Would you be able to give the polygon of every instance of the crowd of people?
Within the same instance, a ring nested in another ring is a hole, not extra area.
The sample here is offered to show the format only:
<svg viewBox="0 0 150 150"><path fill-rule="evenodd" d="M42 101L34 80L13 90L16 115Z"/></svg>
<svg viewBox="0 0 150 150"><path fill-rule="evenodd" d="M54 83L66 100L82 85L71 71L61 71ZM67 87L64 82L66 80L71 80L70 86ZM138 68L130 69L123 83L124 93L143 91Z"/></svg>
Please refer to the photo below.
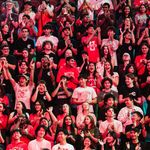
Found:
<svg viewBox="0 0 150 150"><path fill-rule="evenodd" d="M48 0L40 0L38 5L29 0L7 0L1 3L0 16L0 150L146 150L150 149L150 0L87 0L60 0L54 5Z"/></svg>

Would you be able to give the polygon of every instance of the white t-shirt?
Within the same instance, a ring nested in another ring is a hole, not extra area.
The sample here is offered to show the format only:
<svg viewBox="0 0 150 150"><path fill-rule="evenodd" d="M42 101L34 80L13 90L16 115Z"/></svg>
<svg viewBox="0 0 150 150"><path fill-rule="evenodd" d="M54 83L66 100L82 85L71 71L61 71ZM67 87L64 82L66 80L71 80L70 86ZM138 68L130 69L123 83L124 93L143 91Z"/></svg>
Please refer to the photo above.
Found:
<svg viewBox="0 0 150 150"><path fill-rule="evenodd" d="M41 141L37 141L36 139L31 141L30 141L28 145L28 150L41 150L45 148L49 149L50 150L51 150L51 143L48 141L44 139Z"/></svg>
<svg viewBox="0 0 150 150"><path fill-rule="evenodd" d="M94 88L86 86L87 87L82 88L84 87L79 87L75 89L73 93L72 98L78 99L78 101L82 102L83 100L83 104L85 102L89 103L93 101L91 100L97 97L97 95L94 89ZM77 113L82 113L82 104L80 105L78 105L77 108ZM89 109L90 111L91 112L95 112L93 111L93 107L91 104Z"/></svg>
<svg viewBox="0 0 150 150"><path fill-rule="evenodd" d="M27 86L23 87L19 86L19 85L17 82L14 87L16 101L15 99L15 107L16 109L16 105L18 101L20 101L24 102L25 105L27 109L30 109L30 100L32 93L33 87L34 89L34 84L30 85L29 83Z"/></svg>
<svg viewBox="0 0 150 150"><path fill-rule="evenodd" d="M117 132L122 133L120 132L124 132L123 131L122 123L119 121L115 119L114 119L112 123L113 123L115 129L117 129ZM102 122L101 122L99 126L100 133L102 133L103 134L106 130L109 124L112 124L110 123L106 120Z"/></svg>
<svg viewBox="0 0 150 150"><path fill-rule="evenodd" d="M74 150L74 147L70 144L67 143L63 145L57 144L53 146L52 150Z"/></svg>
<svg viewBox="0 0 150 150"><path fill-rule="evenodd" d="M58 38L52 35L48 36L50 37L42 36L38 37L36 44L36 47L38 47L42 46L43 42L46 41L51 41L56 48L58 44Z"/></svg>

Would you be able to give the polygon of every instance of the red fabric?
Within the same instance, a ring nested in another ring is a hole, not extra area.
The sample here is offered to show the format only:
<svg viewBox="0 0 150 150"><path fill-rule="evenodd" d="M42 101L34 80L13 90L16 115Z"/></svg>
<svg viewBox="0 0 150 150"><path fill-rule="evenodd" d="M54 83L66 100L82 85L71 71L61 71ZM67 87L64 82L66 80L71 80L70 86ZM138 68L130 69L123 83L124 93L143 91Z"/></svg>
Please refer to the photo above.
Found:
<svg viewBox="0 0 150 150"><path fill-rule="evenodd" d="M6 129L8 118L8 116L6 115L1 115L0 118L0 131L2 129Z"/></svg>
<svg viewBox="0 0 150 150"><path fill-rule="evenodd" d="M18 143L12 143L7 146L6 150L20 150L22 147L22 150L28 150L27 144L21 141Z"/></svg>
<svg viewBox="0 0 150 150"><path fill-rule="evenodd" d="M0 97L0 102L5 104L7 107L9 104L9 100L7 96L5 95L4 97Z"/></svg>

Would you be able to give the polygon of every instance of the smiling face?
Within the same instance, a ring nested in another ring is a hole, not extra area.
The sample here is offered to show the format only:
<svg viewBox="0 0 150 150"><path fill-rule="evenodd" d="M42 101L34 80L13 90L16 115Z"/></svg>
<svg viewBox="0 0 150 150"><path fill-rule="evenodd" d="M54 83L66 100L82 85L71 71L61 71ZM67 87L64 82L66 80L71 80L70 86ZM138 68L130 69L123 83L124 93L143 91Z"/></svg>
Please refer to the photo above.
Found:
<svg viewBox="0 0 150 150"><path fill-rule="evenodd" d="M70 116L67 116L64 121L66 122L64 123L68 126L70 126L72 124L72 120Z"/></svg>
<svg viewBox="0 0 150 150"><path fill-rule="evenodd" d="M84 146L86 147L90 147L91 143L91 140L89 138L85 138L84 141Z"/></svg>
<svg viewBox="0 0 150 150"><path fill-rule="evenodd" d="M37 133L37 137L42 138L45 136L45 130L42 126L38 131Z"/></svg>
<svg viewBox="0 0 150 150"><path fill-rule="evenodd" d="M35 109L38 113L39 110L40 112L42 108L40 103L37 101L35 104Z"/></svg>

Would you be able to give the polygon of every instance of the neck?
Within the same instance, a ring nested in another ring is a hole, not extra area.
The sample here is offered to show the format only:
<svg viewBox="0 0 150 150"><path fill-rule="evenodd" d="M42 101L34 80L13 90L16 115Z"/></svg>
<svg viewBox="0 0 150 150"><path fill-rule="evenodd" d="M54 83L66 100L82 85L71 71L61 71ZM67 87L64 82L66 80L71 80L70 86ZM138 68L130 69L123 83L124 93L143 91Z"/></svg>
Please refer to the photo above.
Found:
<svg viewBox="0 0 150 150"><path fill-rule="evenodd" d="M139 140L137 139L135 139L131 141L133 142L131 143L135 144L139 143Z"/></svg>
<svg viewBox="0 0 150 150"><path fill-rule="evenodd" d="M16 143L19 143L20 141L20 139L17 139L12 142Z"/></svg>
<svg viewBox="0 0 150 150"><path fill-rule="evenodd" d="M107 117L107 121L110 122L114 121L113 120L113 117Z"/></svg>
<svg viewBox="0 0 150 150"><path fill-rule="evenodd" d="M66 144L66 140L62 140L61 142L60 140L60 145L65 145Z"/></svg>
<svg viewBox="0 0 150 150"><path fill-rule="evenodd" d="M28 37L22 37L23 42L24 41L27 41Z"/></svg>
<svg viewBox="0 0 150 150"><path fill-rule="evenodd" d="M83 113L85 115L89 114L89 110L84 110Z"/></svg>
<svg viewBox="0 0 150 150"><path fill-rule="evenodd" d="M42 141L44 139L41 137L37 137L36 140L38 141Z"/></svg>

